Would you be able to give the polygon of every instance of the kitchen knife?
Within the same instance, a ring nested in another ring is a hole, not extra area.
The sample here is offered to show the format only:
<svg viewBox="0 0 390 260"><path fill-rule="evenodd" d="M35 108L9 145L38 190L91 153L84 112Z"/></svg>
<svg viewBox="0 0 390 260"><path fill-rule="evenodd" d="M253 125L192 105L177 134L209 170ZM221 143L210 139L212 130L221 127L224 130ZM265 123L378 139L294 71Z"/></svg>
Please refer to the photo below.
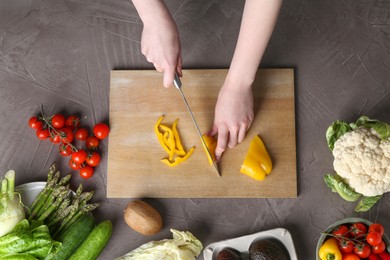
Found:
<svg viewBox="0 0 390 260"><path fill-rule="evenodd" d="M175 86L179 91L185 104L188 111L190 115L195 126L199 136L205 148L208 155L211 159L213 161L213 165L219 176L220 176L219 168L218 167L217 163L213 158L213 157L204 140L201 132L194 116L190 107L182 90L182 84L180 79L177 73L175 73L174 84Z"/></svg>

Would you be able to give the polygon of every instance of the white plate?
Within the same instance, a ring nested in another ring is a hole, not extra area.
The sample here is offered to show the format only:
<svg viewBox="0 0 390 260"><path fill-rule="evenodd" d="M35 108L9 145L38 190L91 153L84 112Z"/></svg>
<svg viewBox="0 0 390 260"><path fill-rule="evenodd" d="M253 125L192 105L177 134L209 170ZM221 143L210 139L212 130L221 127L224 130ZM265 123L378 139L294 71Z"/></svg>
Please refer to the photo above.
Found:
<svg viewBox="0 0 390 260"><path fill-rule="evenodd" d="M264 231L249 235L213 243L209 245L204 249L203 254L205 260L216 260L219 252L221 250L224 248L230 248L235 249L242 254L243 259L246 259L249 254L249 248L252 242L258 239L270 238L279 240L286 248L290 256L290 260L297 260L297 256L291 235L288 230L281 228L277 228L265 231Z"/></svg>
<svg viewBox="0 0 390 260"><path fill-rule="evenodd" d="M22 201L22 202L25 206L30 207L35 199L41 191L42 191L46 184L46 182L29 182L31 183L26 183L15 187L15 191L20 193Z"/></svg>

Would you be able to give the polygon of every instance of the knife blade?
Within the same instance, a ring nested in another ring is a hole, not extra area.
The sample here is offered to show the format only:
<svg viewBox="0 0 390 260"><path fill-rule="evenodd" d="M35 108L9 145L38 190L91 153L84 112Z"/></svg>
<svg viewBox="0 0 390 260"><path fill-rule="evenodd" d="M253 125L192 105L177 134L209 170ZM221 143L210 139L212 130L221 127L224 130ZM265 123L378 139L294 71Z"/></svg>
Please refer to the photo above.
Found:
<svg viewBox="0 0 390 260"><path fill-rule="evenodd" d="M208 155L212 160L214 168L217 172L219 177L220 176L221 176L217 163L213 158L210 151L205 142L199 127L195 118L190 107L182 90L182 84L180 79L177 73L175 73L174 84L174 85L179 91L186 107L194 124L198 134L201 140L203 145L205 148Z"/></svg>

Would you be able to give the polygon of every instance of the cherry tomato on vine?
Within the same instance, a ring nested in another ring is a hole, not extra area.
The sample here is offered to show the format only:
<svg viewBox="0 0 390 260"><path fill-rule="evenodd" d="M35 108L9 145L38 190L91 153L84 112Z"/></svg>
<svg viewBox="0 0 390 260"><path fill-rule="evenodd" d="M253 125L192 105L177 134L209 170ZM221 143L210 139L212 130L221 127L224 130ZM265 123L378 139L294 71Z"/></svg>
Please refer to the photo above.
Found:
<svg viewBox="0 0 390 260"><path fill-rule="evenodd" d="M58 134L52 133L50 133L50 141L53 143L57 143L61 142L61 138Z"/></svg>
<svg viewBox="0 0 390 260"><path fill-rule="evenodd" d="M348 226L344 225L341 225L339 226L335 229L332 231L332 233L334 236L338 236L349 237L349 230Z"/></svg>
<svg viewBox="0 0 390 260"><path fill-rule="evenodd" d="M43 126L42 121L38 120L39 119L35 116L34 116L30 118L29 121L29 125L32 129L39 130L37 129L42 129Z"/></svg>
<svg viewBox="0 0 390 260"><path fill-rule="evenodd" d="M72 154L72 149L70 145L61 144L59 148L59 153L63 156L68 156Z"/></svg>
<svg viewBox="0 0 390 260"><path fill-rule="evenodd" d="M348 254L343 254L342 257L343 260L360 260L360 257L353 253L346 253Z"/></svg>
<svg viewBox="0 0 390 260"><path fill-rule="evenodd" d="M79 117L75 115L70 115L72 116L67 117L65 124L68 127L73 128L71 129L77 128L78 128L78 127L80 123L80 119Z"/></svg>
<svg viewBox="0 0 390 260"><path fill-rule="evenodd" d="M52 126L57 129L63 128L65 125L65 117L61 114L57 114L53 116L51 120Z"/></svg>
<svg viewBox="0 0 390 260"><path fill-rule="evenodd" d="M93 136L91 136L86 139L86 147L91 150L96 150L98 148L100 140Z"/></svg>
<svg viewBox="0 0 390 260"><path fill-rule="evenodd" d="M376 254L379 254L385 251L386 247L386 243L385 245L384 241L380 241L382 242L377 245L372 247L372 252Z"/></svg>
<svg viewBox="0 0 390 260"><path fill-rule="evenodd" d="M49 131L46 129L38 129L36 132L37 137L41 140L43 140L47 139L50 135Z"/></svg>
<svg viewBox="0 0 390 260"><path fill-rule="evenodd" d="M74 135L72 129L68 127L64 127L64 128L58 130L59 133L62 139L62 142L65 143L71 143L73 141L74 137Z"/></svg>
<svg viewBox="0 0 390 260"><path fill-rule="evenodd" d="M87 179L93 176L94 172L94 168L88 165L84 167L79 170L79 173L82 178Z"/></svg>
<svg viewBox="0 0 390 260"><path fill-rule="evenodd" d="M347 239L342 239L344 240L339 241L339 248L342 253L352 253L354 249L354 244L351 240Z"/></svg>
<svg viewBox="0 0 390 260"><path fill-rule="evenodd" d="M75 136L75 138L79 140L82 140L83 141L87 139L89 134L88 130L84 128L80 128L76 131Z"/></svg>
<svg viewBox="0 0 390 260"><path fill-rule="evenodd" d="M366 225L360 222L355 222L357 223L353 223L350 228L350 233L352 237L357 238L362 238L362 234L363 235L367 233L367 229Z"/></svg>
<svg viewBox="0 0 390 260"><path fill-rule="evenodd" d="M93 154L88 155L86 159L86 163L91 166L96 167L100 162L101 158L99 154L100 153L94 152L91 153Z"/></svg>
<svg viewBox="0 0 390 260"><path fill-rule="evenodd" d="M367 234L366 239L367 243L373 246L379 245L382 241L382 237L381 234L375 231L372 231Z"/></svg>
<svg viewBox="0 0 390 260"><path fill-rule="evenodd" d="M81 149L77 151L72 153L72 159L75 163L79 164L82 164L86 159L87 158L87 154L85 150Z"/></svg>
<svg viewBox="0 0 390 260"><path fill-rule="evenodd" d="M371 251L371 247L369 245L365 244L363 245L361 245L355 246L354 251L355 254L361 258L366 258L370 255Z"/></svg>
<svg viewBox="0 0 390 260"><path fill-rule="evenodd" d="M108 135L110 130L108 126L107 125L103 123L99 123L94 126L93 131L95 137L101 140L106 138Z"/></svg>
<svg viewBox="0 0 390 260"><path fill-rule="evenodd" d="M72 170L77 170L81 169L81 165L79 164L78 164L71 159L69 161L69 165Z"/></svg>
<svg viewBox="0 0 390 260"><path fill-rule="evenodd" d="M377 223L374 223L370 225L368 231L368 232L375 231L381 234L382 237L384 234L384 228L381 224Z"/></svg>

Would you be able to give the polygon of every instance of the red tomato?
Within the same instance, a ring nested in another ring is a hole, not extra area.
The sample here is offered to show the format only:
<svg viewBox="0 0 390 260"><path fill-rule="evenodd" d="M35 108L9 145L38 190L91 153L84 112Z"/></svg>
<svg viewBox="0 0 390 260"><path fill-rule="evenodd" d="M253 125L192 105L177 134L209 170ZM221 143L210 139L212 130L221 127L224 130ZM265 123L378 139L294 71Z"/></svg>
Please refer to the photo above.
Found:
<svg viewBox="0 0 390 260"><path fill-rule="evenodd" d="M73 129L73 128L77 128L78 127L80 123L80 119L79 117L75 115L70 115L72 116L67 117L66 122L67 123L65 123L67 127L69 127Z"/></svg>
<svg viewBox="0 0 390 260"><path fill-rule="evenodd" d="M106 124L102 123L98 123L100 124L96 124L93 129L93 134L94 132L95 137L101 140L107 137L109 133L110 129L109 128Z"/></svg>
<svg viewBox="0 0 390 260"><path fill-rule="evenodd" d="M362 238L363 235L367 233L367 229L366 225L360 222L355 222L357 223L353 223L350 228L350 233L352 237L357 238Z"/></svg>
<svg viewBox="0 0 390 260"><path fill-rule="evenodd" d="M80 169L79 173L82 178L87 179L93 176L94 172L94 168L88 165Z"/></svg>
<svg viewBox="0 0 390 260"><path fill-rule="evenodd" d="M86 139L86 147L91 150L96 150L98 148L100 140L93 136L91 136Z"/></svg>
<svg viewBox="0 0 390 260"><path fill-rule="evenodd" d="M41 140L43 140L47 139L50 135L49 131L46 129L38 129L36 132L37 137Z"/></svg>
<svg viewBox="0 0 390 260"><path fill-rule="evenodd" d="M74 135L72 129L68 127L65 127L59 130L58 131L62 139L62 142L65 143L71 143L73 141L74 137Z"/></svg>
<svg viewBox="0 0 390 260"><path fill-rule="evenodd" d="M83 141L87 139L89 134L87 129L83 128L79 128L76 132L75 134L75 138L79 140L82 140Z"/></svg>
<svg viewBox="0 0 390 260"><path fill-rule="evenodd" d="M339 226L335 229L334 229L332 233L334 236L338 236L347 237L349 236L349 228L345 225L341 225Z"/></svg>
<svg viewBox="0 0 390 260"><path fill-rule="evenodd" d="M386 247L386 243L385 245L384 241L382 241L377 245L372 247L372 252L376 254L379 254L385 251Z"/></svg>
<svg viewBox="0 0 390 260"><path fill-rule="evenodd" d="M77 170L81 169L81 165L79 164L78 164L71 159L69 161L69 165L71 169L76 170Z"/></svg>
<svg viewBox="0 0 390 260"><path fill-rule="evenodd" d="M42 129L43 126L42 121L38 120L38 118L34 116L35 117L31 117L29 120L29 125L32 129L39 130L37 129Z"/></svg>
<svg viewBox="0 0 390 260"><path fill-rule="evenodd" d="M65 125L65 117L61 114L57 114L52 117L51 122L54 128L59 129L64 127Z"/></svg>
<svg viewBox="0 0 390 260"><path fill-rule="evenodd" d="M381 234L382 237L384 234L384 228L381 224L377 223L374 223L370 225L368 230L369 232L374 231L375 231Z"/></svg>
<svg viewBox="0 0 390 260"><path fill-rule="evenodd" d="M367 243L373 246L379 245L382 241L382 237L381 234L375 231L372 231L367 234L366 239Z"/></svg>
<svg viewBox="0 0 390 260"><path fill-rule="evenodd" d="M94 152L91 153L93 154L88 155L86 159L86 163L91 166L96 167L100 162L101 158L99 154L100 153Z"/></svg>
<svg viewBox="0 0 390 260"><path fill-rule="evenodd" d="M339 241L339 248L342 253L352 253L354 249L354 243L350 240L346 239L342 239L344 240Z"/></svg>
<svg viewBox="0 0 390 260"><path fill-rule="evenodd" d="M342 260L360 260L360 257L359 257L353 253L346 253L348 254L343 254L342 256Z"/></svg>
<svg viewBox="0 0 390 260"><path fill-rule="evenodd" d="M381 258L377 255L372 252L371 253L368 258L368 260L381 260Z"/></svg>
<svg viewBox="0 0 390 260"><path fill-rule="evenodd" d="M61 141L61 137L57 134L53 133L51 133L50 140L52 143L59 143Z"/></svg>
<svg viewBox="0 0 390 260"><path fill-rule="evenodd" d="M59 148L59 150L60 154L64 156L68 156L72 154L72 149L70 145L61 144Z"/></svg>
<svg viewBox="0 0 390 260"><path fill-rule="evenodd" d="M81 149L77 151L72 153L72 159L75 163L80 164L82 164L85 160L87 158L87 154L85 150Z"/></svg>
<svg viewBox="0 0 390 260"><path fill-rule="evenodd" d="M369 245L365 244L361 244L356 246L355 245L354 252L355 254L361 258L366 258L370 255L371 251L371 247Z"/></svg>

